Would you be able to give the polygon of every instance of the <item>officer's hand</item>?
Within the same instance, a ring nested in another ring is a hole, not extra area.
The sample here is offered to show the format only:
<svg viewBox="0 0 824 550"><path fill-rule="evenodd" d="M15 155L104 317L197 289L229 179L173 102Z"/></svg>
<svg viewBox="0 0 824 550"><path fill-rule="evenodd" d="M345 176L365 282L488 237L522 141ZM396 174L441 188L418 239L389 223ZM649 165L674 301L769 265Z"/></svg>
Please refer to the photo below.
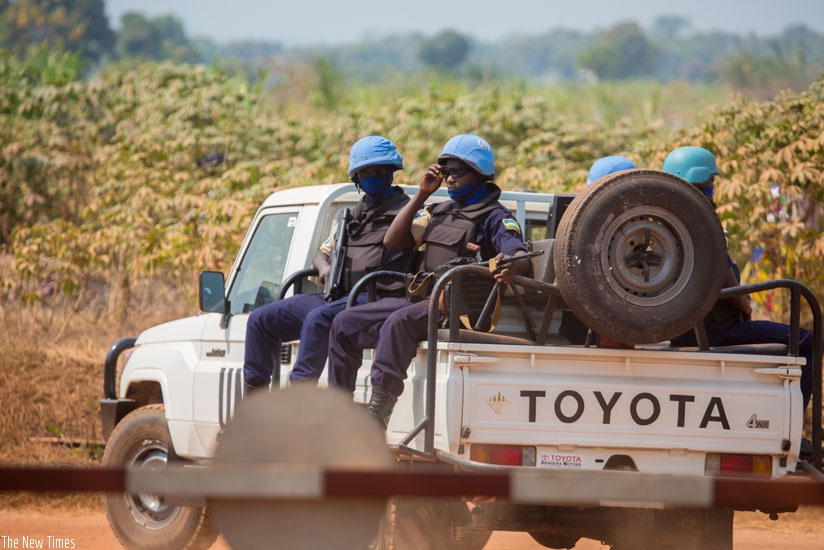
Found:
<svg viewBox="0 0 824 550"><path fill-rule="evenodd" d="M494 275L495 280L500 283L507 283L511 282L514 278L516 274L516 270L512 268L513 264L510 264L496 271ZM500 253L495 257L495 261L498 262L505 257L506 254Z"/></svg>
<svg viewBox="0 0 824 550"><path fill-rule="evenodd" d="M427 169L421 179L419 186L420 192L424 194L428 197L430 195L439 188L444 178L441 172L441 167L437 164L432 164Z"/></svg>
<svg viewBox="0 0 824 550"><path fill-rule="evenodd" d="M331 268L330 264L326 263L321 265L317 267L318 272L318 276L319 282L323 285L325 285L329 275Z"/></svg>

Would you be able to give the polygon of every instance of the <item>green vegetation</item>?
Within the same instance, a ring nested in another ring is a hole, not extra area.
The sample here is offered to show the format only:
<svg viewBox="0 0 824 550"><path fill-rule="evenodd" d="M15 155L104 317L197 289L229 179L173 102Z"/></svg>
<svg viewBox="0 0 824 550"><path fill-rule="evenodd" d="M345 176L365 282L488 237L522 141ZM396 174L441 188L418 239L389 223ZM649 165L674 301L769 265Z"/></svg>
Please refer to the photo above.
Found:
<svg viewBox="0 0 824 550"><path fill-rule="evenodd" d="M609 154L628 154L641 166L659 167L668 150L683 143L698 143L716 152L726 177L718 184L719 210L730 232L731 249L749 279L794 276L821 292L816 269L824 255L821 233L821 80L815 77L824 65L824 37L801 25L770 38L690 31L688 20L660 16L649 30L629 21L592 35L557 28L542 35L513 37L499 43L482 43L450 30L429 38L419 35L388 37L349 45L289 50L275 43L214 44L206 40L190 41L174 16L124 15L119 34L111 32L100 1L20 0L0 3L0 235L2 295L31 305L54 293L70 298L69 316L106 296L105 316L122 323L133 311L137 287L170 289L203 268L227 269L249 218L260 200L276 188L344 180L347 149L356 139L370 133L386 134L399 144L407 162L399 181L412 184L449 136L462 132L481 133L496 149L499 182L504 188L564 192L579 190L592 159ZM180 296L191 304L194 284ZM765 315L777 308L765 297Z"/></svg>
<svg viewBox="0 0 824 550"><path fill-rule="evenodd" d="M799 94L783 93L773 101L756 103L739 97L718 110L701 129L700 139L715 151L722 160L720 168L725 177L718 189L719 211L730 234L735 236L730 247L740 258L748 258L746 275L752 280L763 278L793 278L808 284L820 298L824 293L824 282L821 277L821 266L824 259L824 208L824 77ZM769 304L769 308L784 309L777 305Z"/></svg>
<svg viewBox="0 0 824 550"><path fill-rule="evenodd" d="M110 53L114 45L116 36L109 26L108 20L105 14L103 0L66 1L62 0L1 0L0 5L0 46L22 56L31 46L80 52L85 59L98 61Z"/></svg>
<svg viewBox="0 0 824 550"><path fill-rule="evenodd" d="M561 192L579 191L592 160L606 154L626 154L640 166L660 167L667 152L679 144L700 144L716 152L725 176L718 185L719 210L730 232L731 249L750 277L796 277L820 294L824 289L816 270L824 255L821 227L822 179L821 128L824 81L819 80L801 94L785 93L766 103L726 97L723 90L708 86L654 85L644 81L590 85L571 84L547 88L518 83L469 86L451 78L420 74L379 87L341 86L335 68L318 62L304 79L271 88L201 66L146 63L134 66L112 65L88 82L70 81L58 75L71 75L77 59L69 55L44 57L42 53L21 61L7 56L0 67L0 158L2 221L0 241L15 260L2 262L5 295L30 303L42 300L44 285L72 298L71 312L90 307L92 294L107 296L106 318L117 323L134 314L134 289L148 281L156 289L173 287L205 268L227 270L254 209L266 195L279 188L345 180L348 147L361 136L377 132L393 138L406 158L406 168L397 181L414 184L448 138L459 132L475 132L487 138L496 150L498 180L503 188ZM292 100L291 85L314 92L314 103ZM194 284L186 286L182 299L193 304ZM695 106L720 104L706 111Z"/></svg>
<svg viewBox="0 0 824 550"><path fill-rule="evenodd" d="M124 58L138 58L156 60L173 59L179 61L196 62L200 60L185 35L182 24L175 18L169 15L148 19L139 13L128 13L122 19L122 28L117 37L117 44L116 48L118 56Z"/></svg>
<svg viewBox="0 0 824 550"><path fill-rule="evenodd" d="M656 68L660 51L647 38L636 23L623 23L604 32L594 44L580 52L577 58L579 67L593 71L599 78L618 79L652 76Z"/></svg>
<svg viewBox="0 0 824 550"><path fill-rule="evenodd" d="M441 32L431 39L421 43L418 52L419 59L429 66L437 68L445 71L457 69L465 60L469 50L470 45L468 39L455 31L447 30Z"/></svg>

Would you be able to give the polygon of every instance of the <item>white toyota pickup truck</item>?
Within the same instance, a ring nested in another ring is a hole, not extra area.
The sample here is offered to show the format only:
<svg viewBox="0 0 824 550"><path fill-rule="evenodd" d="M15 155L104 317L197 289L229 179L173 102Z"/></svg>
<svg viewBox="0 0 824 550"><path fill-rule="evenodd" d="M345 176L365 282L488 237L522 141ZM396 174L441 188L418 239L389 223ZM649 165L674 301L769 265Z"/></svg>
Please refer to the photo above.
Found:
<svg viewBox="0 0 824 550"><path fill-rule="evenodd" d="M430 324L429 339L421 344L386 434L397 460L464 471L532 470L618 470L662 474L777 478L802 472L819 477L821 433L818 421L812 427L812 454L801 456L803 418L798 343L708 348L701 322L718 297L785 287L793 307L790 322L797 328L803 306L813 318L818 366L814 368L813 418L821 418L821 313L816 297L800 284L785 280L722 290L716 274L726 255L725 237L711 204L690 185L661 171L637 170L615 174L576 196L504 191L500 200L514 212L532 249L545 251L533 257L533 277L520 277L502 293L499 317L490 333L465 329L459 321L462 275L490 273L474 264L452 268L434 285L436 295L452 285L449 329ZM351 207L360 197L352 184L306 186L273 193L258 210L228 277L212 271L200 274L200 311L193 316L157 326L114 344L107 356L101 414L107 444L103 461L106 466L152 467L175 460L201 464L214 455L218 435L244 396L242 370L246 321L250 310L294 292L320 292L305 272L341 207ZM382 527L379 548L482 548L493 530L525 531L548 548L572 548L581 537L598 539L617 549L634 548L654 538L657 548L732 548L732 509L640 509L630 506L528 505L489 501L438 502L409 499L393 501L392 522L422 529ZM207 548L216 536L205 507L176 505L155 494L106 495L106 509L112 528L126 548L168 547ZM285 386L299 341L281 344L273 385ZM370 349L366 351L355 396L357 402L368 402ZM698 347L674 349L668 340L695 328ZM794 509L761 509L770 515ZM431 200L444 200L446 192L439 190ZM369 288L368 275L359 288Z"/></svg>

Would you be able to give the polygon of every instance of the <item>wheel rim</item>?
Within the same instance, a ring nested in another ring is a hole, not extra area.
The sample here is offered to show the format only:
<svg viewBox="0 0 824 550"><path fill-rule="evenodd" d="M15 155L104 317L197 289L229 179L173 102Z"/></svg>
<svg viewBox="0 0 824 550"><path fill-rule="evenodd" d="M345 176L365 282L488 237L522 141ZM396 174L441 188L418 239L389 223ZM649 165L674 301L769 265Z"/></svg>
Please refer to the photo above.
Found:
<svg viewBox="0 0 824 550"><path fill-rule="evenodd" d="M644 206L629 210L615 217L605 230L600 253L600 261L604 276L611 289L629 303L646 307L665 305L680 295L689 282L690 274L686 267L693 265L695 252L686 226L668 211L658 207Z"/></svg>
<svg viewBox="0 0 824 550"><path fill-rule="evenodd" d="M148 530L161 530L172 524L180 511L180 507L167 505L163 496L147 492L125 495L128 507L135 521ZM127 467L152 470L166 467L168 460L168 446L161 441L146 440L127 463Z"/></svg>

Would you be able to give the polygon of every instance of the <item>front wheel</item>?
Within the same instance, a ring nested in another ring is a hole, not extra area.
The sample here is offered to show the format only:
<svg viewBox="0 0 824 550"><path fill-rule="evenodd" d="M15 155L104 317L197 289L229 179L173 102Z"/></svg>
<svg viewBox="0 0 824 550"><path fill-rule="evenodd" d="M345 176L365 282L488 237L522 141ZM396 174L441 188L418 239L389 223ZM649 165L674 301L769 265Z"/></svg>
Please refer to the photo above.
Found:
<svg viewBox="0 0 824 550"><path fill-rule="evenodd" d="M125 548L136 550L167 549L208 549L217 537L217 533L212 526L205 507L170 506L166 504L163 496L149 493L129 494L107 493L104 497L104 505L110 526ZM172 445L163 405L156 404L140 408L127 415L115 428L106 447L103 458L103 466L148 469L162 468L176 458Z"/></svg>

